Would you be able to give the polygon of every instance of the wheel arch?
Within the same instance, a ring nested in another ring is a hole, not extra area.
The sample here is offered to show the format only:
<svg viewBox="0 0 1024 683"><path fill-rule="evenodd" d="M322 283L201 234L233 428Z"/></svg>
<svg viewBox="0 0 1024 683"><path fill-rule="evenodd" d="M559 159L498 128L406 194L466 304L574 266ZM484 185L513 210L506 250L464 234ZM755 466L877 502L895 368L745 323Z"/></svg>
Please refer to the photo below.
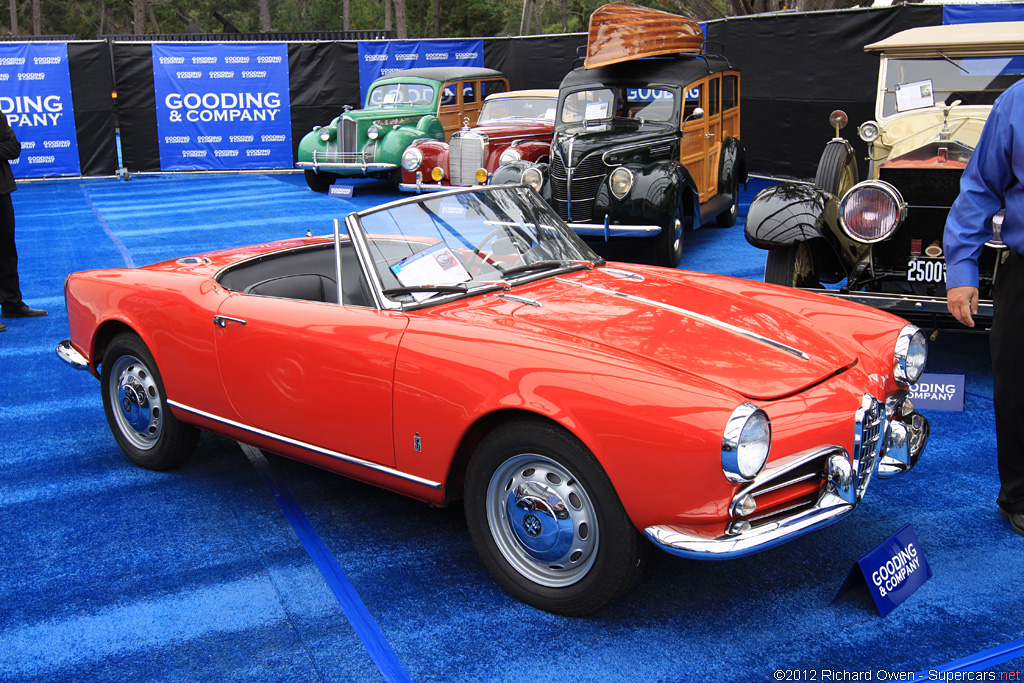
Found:
<svg viewBox="0 0 1024 683"><path fill-rule="evenodd" d="M593 447L583 436L548 415L518 408L501 408L479 416L464 433L458 445L445 481L446 501L457 500L463 498L465 474L471 458L478 445L490 433L506 424L516 421L532 421L557 427L570 434L597 456Z"/></svg>

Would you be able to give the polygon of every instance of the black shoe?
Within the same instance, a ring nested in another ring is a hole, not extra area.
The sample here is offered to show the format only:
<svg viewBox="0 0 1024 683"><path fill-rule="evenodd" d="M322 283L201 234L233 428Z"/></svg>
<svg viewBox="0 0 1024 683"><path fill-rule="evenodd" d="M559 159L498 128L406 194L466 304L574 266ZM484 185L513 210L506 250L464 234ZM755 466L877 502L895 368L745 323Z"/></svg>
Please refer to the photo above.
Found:
<svg viewBox="0 0 1024 683"><path fill-rule="evenodd" d="M999 508L1001 515L1009 521L1011 526L1015 532L1023 536L1024 536L1024 511L1009 511Z"/></svg>
<svg viewBox="0 0 1024 683"><path fill-rule="evenodd" d="M6 331L8 329L2 324L0 324L0 332Z"/></svg>
<svg viewBox="0 0 1024 683"><path fill-rule="evenodd" d="M21 301L19 304L9 307L0 308L0 317L5 318L18 318L41 317L47 315L47 311L40 309L35 309L30 307Z"/></svg>

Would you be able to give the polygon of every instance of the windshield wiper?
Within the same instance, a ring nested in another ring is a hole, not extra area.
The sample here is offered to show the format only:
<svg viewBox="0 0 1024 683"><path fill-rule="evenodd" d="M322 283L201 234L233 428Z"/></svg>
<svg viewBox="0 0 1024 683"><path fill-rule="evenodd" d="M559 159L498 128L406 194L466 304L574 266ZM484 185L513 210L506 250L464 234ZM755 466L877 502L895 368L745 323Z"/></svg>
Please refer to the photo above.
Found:
<svg viewBox="0 0 1024 683"><path fill-rule="evenodd" d="M964 73L970 75L970 71L955 61L943 53L939 52L939 56L943 58L944 60L960 69Z"/></svg>
<svg viewBox="0 0 1024 683"><path fill-rule="evenodd" d="M385 289L382 293L387 296L418 293L466 293L469 289L466 284L461 283L450 285L419 285L398 287Z"/></svg>
<svg viewBox="0 0 1024 683"><path fill-rule="evenodd" d="M527 272L552 269L557 268L564 268L573 266L584 267L592 267L587 264L582 262L563 260L543 260L532 263L516 266L506 269L499 269L503 277Z"/></svg>

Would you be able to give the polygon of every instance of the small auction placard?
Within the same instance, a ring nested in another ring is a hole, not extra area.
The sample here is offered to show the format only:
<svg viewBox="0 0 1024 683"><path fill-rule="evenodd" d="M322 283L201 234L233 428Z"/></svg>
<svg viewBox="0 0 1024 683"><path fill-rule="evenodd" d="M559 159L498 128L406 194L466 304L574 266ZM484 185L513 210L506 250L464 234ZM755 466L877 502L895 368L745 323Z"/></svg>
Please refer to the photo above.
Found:
<svg viewBox="0 0 1024 683"><path fill-rule="evenodd" d="M834 598L833 603L863 577L873 598L880 615L884 617L903 602L932 576L932 571L922 551L917 537L911 525L907 524L873 550L857 561Z"/></svg>

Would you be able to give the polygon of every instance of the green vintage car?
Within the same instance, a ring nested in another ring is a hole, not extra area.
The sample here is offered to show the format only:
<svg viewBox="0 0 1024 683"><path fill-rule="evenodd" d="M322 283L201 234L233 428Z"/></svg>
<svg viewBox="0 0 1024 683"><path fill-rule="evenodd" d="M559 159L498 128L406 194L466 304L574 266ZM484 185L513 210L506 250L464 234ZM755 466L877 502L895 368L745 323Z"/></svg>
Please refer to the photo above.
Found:
<svg viewBox="0 0 1024 683"><path fill-rule="evenodd" d="M497 70L474 67L435 67L397 71L374 81L368 92L364 108L360 110L346 110L326 126L317 126L300 141L296 166L304 170L308 186L316 192L326 192L338 177L393 177L398 183L402 153L414 140L426 138L444 141L467 122L474 125L485 98L489 95L509 90L507 78Z"/></svg>

